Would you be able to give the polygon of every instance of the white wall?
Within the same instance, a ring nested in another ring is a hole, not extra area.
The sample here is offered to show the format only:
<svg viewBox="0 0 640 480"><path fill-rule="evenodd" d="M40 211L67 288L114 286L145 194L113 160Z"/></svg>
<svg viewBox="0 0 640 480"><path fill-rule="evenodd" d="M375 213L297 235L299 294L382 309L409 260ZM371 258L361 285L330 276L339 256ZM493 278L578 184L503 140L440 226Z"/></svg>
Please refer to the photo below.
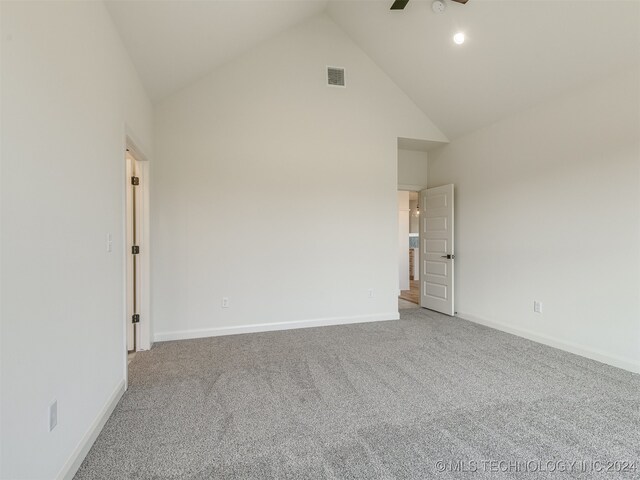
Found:
<svg viewBox="0 0 640 480"><path fill-rule="evenodd" d="M461 315L496 324L502 328L633 370L640 370L640 74L636 68L571 92L566 95L454 141L449 145L429 153L429 186L454 183L456 188L456 309ZM543 301L543 314L533 314L533 300Z"/></svg>
<svg viewBox="0 0 640 480"><path fill-rule="evenodd" d="M410 216L410 222L409 233L419 233L419 215L416 215L416 211L418 206L418 200L410 200L409 204Z"/></svg>
<svg viewBox="0 0 640 480"><path fill-rule="evenodd" d="M399 245L398 254L399 286L398 290L410 290L409 255L409 231L410 227L409 197L409 192L405 191L399 191L397 196L398 206L398 239Z"/></svg>
<svg viewBox="0 0 640 480"><path fill-rule="evenodd" d="M413 189L426 188L427 184L428 166L428 161L427 152L402 149L398 148L398 187L401 189Z"/></svg>
<svg viewBox="0 0 640 480"><path fill-rule="evenodd" d="M110 398L123 387L125 367L123 273L124 124L128 124L144 148L151 144L152 109L101 2L1 2L1 103L1 170L2 231L1 236L1 405L2 445L0 478L7 479L53 479L63 471ZM48 405L55 398L58 402L58 427L48 432ZM113 234L113 253L106 252L106 233Z"/></svg>
<svg viewBox="0 0 640 480"><path fill-rule="evenodd" d="M249 325L299 321L340 322L393 318L397 313L397 137L446 140L430 121L326 15L320 15L269 41L159 104L156 113L156 157L152 174L152 235L153 241L152 306L156 340L242 331ZM346 67L347 88L326 87L326 65ZM221 297L229 297L230 308L221 309Z"/></svg>

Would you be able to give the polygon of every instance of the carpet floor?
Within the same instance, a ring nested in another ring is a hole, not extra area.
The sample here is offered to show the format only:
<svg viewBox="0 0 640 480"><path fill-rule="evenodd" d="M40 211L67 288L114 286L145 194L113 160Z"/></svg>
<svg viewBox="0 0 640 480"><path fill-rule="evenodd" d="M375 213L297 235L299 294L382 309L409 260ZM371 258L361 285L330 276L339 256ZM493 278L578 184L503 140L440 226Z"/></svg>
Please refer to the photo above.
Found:
<svg viewBox="0 0 640 480"><path fill-rule="evenodd" d="M397 321L305 329L157 343L151 351L138 353L130 366L129 387L74 478L78 479L411 479L640 478L640 376L482 326L420 309L404 310Z"/></svg>
<svg viewBox="0 0 640 480"><path fill-rule="evenodd" d="M398 308L399 310L412 309L421 308L418 304L408 301L402 298L398 298Z"/></svg>

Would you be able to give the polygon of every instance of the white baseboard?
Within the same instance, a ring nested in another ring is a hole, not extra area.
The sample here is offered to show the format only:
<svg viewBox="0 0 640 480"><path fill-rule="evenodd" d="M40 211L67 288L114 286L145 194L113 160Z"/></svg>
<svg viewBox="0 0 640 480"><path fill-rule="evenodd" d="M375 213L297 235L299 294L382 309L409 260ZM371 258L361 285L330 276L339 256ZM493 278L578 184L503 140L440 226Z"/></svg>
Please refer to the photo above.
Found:
<svg viewBox="0 0 640 480"><path fill-rule="evenodd" d="M230 335L284 330L317 327L371 322L395 320L399 319L399 312L392 312L385 314L380 314L344 317L334 317L296 321L256 324L237 326L228 326L203 329L186 330L169 332L161 332L154 334L154 341L157 342Z"/></svg>
<svg viewBox="0 0 640 480"><path fill-rule="evenodd" d="M640 363L627 358L620 357L612 354L571 342L556 339L546 335L537 333L524 329L466 314L457 312L456 316L465 320L480 324L521 337L549 346L588 358L603 363L635 373L640 373Z"/></svg>
<svg viewBox="0 0 640 480"><path fill-rule="evenodd" d="M105 424L121 398L125 391L125 382L123 378L119 383L81 440L55 479L64 480L72 480Z"/></svg>

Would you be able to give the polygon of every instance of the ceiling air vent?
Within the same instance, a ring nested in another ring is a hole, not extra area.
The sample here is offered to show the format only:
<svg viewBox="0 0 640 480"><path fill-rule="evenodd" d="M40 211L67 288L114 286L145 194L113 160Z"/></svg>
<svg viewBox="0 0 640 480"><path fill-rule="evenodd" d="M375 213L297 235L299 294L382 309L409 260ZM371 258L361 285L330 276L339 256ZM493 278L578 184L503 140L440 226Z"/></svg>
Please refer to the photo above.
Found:
<svg viewBox="0 0 640 480"><path fill-rule="evenodd" d="M327 67L327 73L328 85L331 86L345 87L345 69L341 67Z"/></svg>

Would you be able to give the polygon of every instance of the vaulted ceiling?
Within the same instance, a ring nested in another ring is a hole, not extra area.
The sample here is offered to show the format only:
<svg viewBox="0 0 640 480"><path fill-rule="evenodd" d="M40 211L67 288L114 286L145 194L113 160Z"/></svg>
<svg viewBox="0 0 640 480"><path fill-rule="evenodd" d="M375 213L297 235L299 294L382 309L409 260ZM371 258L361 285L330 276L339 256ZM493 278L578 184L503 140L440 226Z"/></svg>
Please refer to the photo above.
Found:
<svg viewBox="0 0 640 480"><path fill-rule="evenodd" d="M445 0L447 8L444 14L435 14L431 9L431 1L411 0L404 11L388 11L388 2L331 2L328 8L331 16L410 97L448 137L452 139L559 94L570 88L596 79L640 61L640 1L540 0L469 0L465 6ZM466 40L463 45L456 45L451 38L458 31L465 32Z"/></svg>
<svg viewBox="0 0 640 480"><path fill-rule="evenodd" d="M640 1L610 0L593 1L581 0L469 0L466 6L445 0L447 8L441 15L432 12L430 0L411 0L403 11L389 11L391 0L329 1L304 0L202 1L180 0L161 1L107 0L106 4L152 99L158 100L192 82L270 37L314 15L325 12L371 57L450 139L457 137L562 93L567 90L640 62ZM467 40L463 45L455 45L451 37L458 31L465 32Z"/></svg>
<svg viewBox="0 0 640 480"><path fill-rule="evenodd" d="M143 83L152 99L157 101L212 71L219 66L257 45L261 42L324 10L327 2L314 0L155 0L106 0L105 3L120 33Z"/></svg>

